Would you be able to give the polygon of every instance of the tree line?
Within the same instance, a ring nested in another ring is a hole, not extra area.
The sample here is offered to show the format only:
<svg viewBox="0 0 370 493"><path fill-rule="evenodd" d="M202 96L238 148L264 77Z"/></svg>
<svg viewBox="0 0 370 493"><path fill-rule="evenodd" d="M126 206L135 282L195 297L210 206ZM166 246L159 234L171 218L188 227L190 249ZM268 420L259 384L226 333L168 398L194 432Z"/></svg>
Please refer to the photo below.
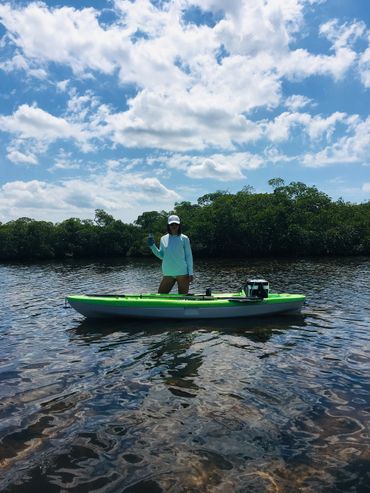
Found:
<svg viewBox="0 0 370 493"><path fill-rule="evenodd" d="M287 185L279 177L268 181L273 191L269 193L257 193L249 186L234 194L222 190L202 195L195 204L186 201L175 203L173 210L144 212L131 224L127 224L100 209L96 209L94 220L71 218L56 224L46 221L39 221L24 217L0 225L0 260L49 259L125 256L143 256L151 254L145 243L148 233L153 233L157 243L166 230L167 218L170 213L180 215L183 232L190 237L194 256L226 257L295 256L370 255L370 201L360 204L345 202L341 199L334 201L314 186L308 186L301 182L292 182Z"/></svg>

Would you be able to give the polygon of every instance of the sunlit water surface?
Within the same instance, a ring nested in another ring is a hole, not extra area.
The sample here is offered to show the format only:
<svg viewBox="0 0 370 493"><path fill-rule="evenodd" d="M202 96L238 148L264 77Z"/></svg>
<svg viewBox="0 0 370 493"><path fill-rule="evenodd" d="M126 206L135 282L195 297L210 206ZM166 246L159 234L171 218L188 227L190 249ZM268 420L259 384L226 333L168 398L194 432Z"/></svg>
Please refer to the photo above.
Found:
<svg viewBox="0 0 370 493"><path fill-rule="evenodd" d="M64 309L64 296L69 293L98 292L150 292L156 290L160 278L159 265L153 258L143 261L79 262L32 264L9 264L0 266L1 285L0 310L0 492L123 492L127 493L188 492L313 492L370 492L370 258L350 259L310 260L198 261L193 292L238 290L248 277L263 277L269 280L271 291L306 293L307 299L302 314L270 318L206 321L88 321L71 309Z"/></svg>

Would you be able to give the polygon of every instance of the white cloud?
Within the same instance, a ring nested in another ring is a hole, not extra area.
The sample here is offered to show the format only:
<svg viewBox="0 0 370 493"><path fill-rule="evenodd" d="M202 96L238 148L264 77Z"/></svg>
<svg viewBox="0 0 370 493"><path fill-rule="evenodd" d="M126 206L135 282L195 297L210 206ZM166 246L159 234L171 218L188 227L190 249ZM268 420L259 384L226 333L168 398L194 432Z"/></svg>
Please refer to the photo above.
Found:
<svg viewBox="0 0 370 493"><path fill-rule="evenodd" d="M263 159L265 163L269 162L274 164L278 163L295 161L297 157L293 156L289 156L285 154L283 154L280 150L273 146L265 149L263 153Z"/></svg>
<svg viewBox="0 0 370 493"><path fill-rule="evenodd" d="M339 24L338 20L334 19L320 26L320 34L324 35L329 40L332 42L333 48L334 50L338 50L344 47L348 46L353 45L355 41L363 36L366 30L366 26L364 22L354 22L351 24L346 23L342 25Z"/></svg>
<svg viewBox="0 0 370 493"><path fill-rule="evenodd" d="M16 164L29 164L34 165L38 163L37 158L32 154L26 154L17 150L12 149L8 152L7 157L10 161Z"/></svg>
<svg viewBox="0 0 370 493"><path fill-rule="evenodd" d="M303 156L303 165L310 167L320 167L343 163L355 163L367 165L370 163L369 155L370 153L370 116L366 120L362 121L358 119L351 119L352 131L350 135L346 135L335 142L316 153L308 153Z"/></svg>
<svg viewBox="0 0 370 493"><path fill-rule="evenodd" d="M275 119L270 122L266 124L266 133L268 137L271 141L276 143L288 140L292 128L298 125L305 126L309 123L310 119L310 115L305 113L294 113L284 112L276 117Z"/></svg>
<svg viewBox="0 0 370 493"><path fill-rule="evenodd" d="M72 179L55 183L37 180L8 182L0 188L0 209L4 217L13 218L25 215L36 219L50 219L57 220L67 217L77 217L86 218L90 216L96 208L102 208L127 222L132 222L145 209L151 210L158 207L169 209L173 207L173 203L181 198L178 193L167 188L156 178L152 178L141 174L124 174L110 170L104 175L96 175L86 179Z"/></svg>
<svg viewBox="0 0 370 493"><path fill-rule="evenodd" d="M59 91L64 92L67 90L69 83L70 85L70 80L66 79L67 80L63 80L56 83L56 86Z"/></svg>
<svg viewBox="0 0 370 493"><path fill-rule="evenodd" d="M194 163L188 168L186 172L188 176L199 179L210 178L216 179L222 181L235 180L245 178L239 168L231 167L227 163L207 157L203 157L200 162Z"/></svg>
<svg viewBox="0 0 370 493"><path fill-rule="evenodd" d="M282 76L294 79L303 79L310 76L317 75L326 75L331 76L336 80L341 79L344 75L355 63L357 58L357 54L353 47L355 41L363 36L365 32L365 25L361 22L355 22L351 24L340 25L335 19L320 26L320 34L324 36L332 43L331 50L334 54L333 55L313 54L304 49L299 49L289 52L281 61L279 70Z"/></svg>
<svg viewBox="0 0 370 493"><path fill-rule="evenodd" d="M107 131L102 125L101 119L105 117L106 110L103 106L96 110L95 114L91 118L89 114L90 108L85 107L88 101L91 107L91 99L77 98L71 101L67 111L67 118L52 115L35 105L31 106L24 104L18 107L12 115L4 116L0 116L0 132L7 132L13 135L12 150L18 152L22 152L20 147L26 145L34 147L34 154L38 153L45 152L50 144L62 139L73 141L84 153L93 150L92 140L105 135Z"/></svg>
<svg viewBox="0 0 370 493"><path fill-rule="evenodd" d="M80 169L81 165L78 163L72 161L70 162L66 160L57 159L54 165L47 170L52 172L58 170L67 170Z"/></svg>
<svg viewBox="0 0 370 493"><path fill-rule="evenodd" d="M370 182L366 182L368 183L363 183L362 187L362 191L366 193L369 193L370 195Z"/></svg>
<svg viewBox="0 0 370 493"><path fill-rule="evenodd" d="M83 130L77 125L71 124L62 118L54 116L35 106L31 106L24 104L17 109L13 115L9 116L0 116L0 127L2 131L7 131L16 135L24 139L28 138L51 142L61 138L67 139L76 137L82 140L86 138L83 134Z"/></svg>
<svg viewBox="0 0 370 493"><path fill-rule="evenodd" d="M74 159L72 152L68 152L64 149L60 149L56 155L54 159L54 164L48 168L48 172L54 172L58 170L69 170L80 169L82 164L86 164L80 159Z"/></svg>
<svg viewBox="0 0 370 493"><path fill-rule="evenodd" d="M326 55L320 54L314 55L303 49L298 49L290 52L281 60L280 71L281 75L294 79L301 79L315 75L326 75L331 76L336 80L341 79L350 68L355 66L357 61L358 55L353 46L357 40L364 37L367 28L363 22L356 22L340 25L337 20L332 20L322 25L321 24L319 31L321 35L326 37L332 44L331 49L334 55ZM366 70L364 70L365 78L364 84L366 85ZM362 55L366 60L366 55Z"/></svg>
<svg viewBox="0 0 370 493"><path fill-rule="evenodd" d="M289 97L288 97L286 101L285 100L285 105L289 110L294 112L305 107L306 106L310 105L314 102L310 99L305 96L299 95L293 95Z"/></svg>
<svg viewBox="0 0 370 493"><path fill-rule="evenodd" d="M107 30L101 28L97 19L98 12L91 8L79 10L67 7L48 9L45 4L34 2L23 8L12 8L10 4L0 5L0 19L11 34L12 40L23 52L28 59L44 62L54 62L69 65L77 73L81 73L87 68L101 71L105 73L111 73L115 68L115 49L121 49L124 53L126 40L124 30L120 31L114 28Z"/></svg>
<svg viewBox="0 0 370 493"><path fill-rule="evenodd" d="M310 118L307 130L309 136L311 140L319 139L323 137L329 142L335 130L337 125L341 123L350 123L350 120L345 113L336 112L326 118L317 115Z"/></svg>
<svg viewBox="0 0 370 493"><path fill-rule="evenodd" d="M288 140L294 128L300 127L302 131L306 133L312 141L322 138L328 139L329 141L334 132L338 123L352 124L352 119L347 117L346 113L336 112L326 118L322 118L320 115L312 116L307 113L292 112L294 113L284 112L276 117L272 122L266 125L266 134L272 142L280 142Z"/></svg>
<svg viewBox="0 0 370 493"><path fill-rule="evenodd" d="M229 181L245 179L243 170L250 169L255 169L262 166L263 162L261 158L248 152L240 152L229 154L216 154L208 156L186 156L175 154L167 159L166 164L168 167L184 171L187 176L197 179L204 179L209 178L221 181Z"/></svg>
<svg viewBox="0 0 370 493"><path fill-rule="evenodd" d="M55 192L58 188L57 186L44 183L37 180L33 180L28 182L19 181L9 182L2 186L0 193L0 204L5 208L11 208L16 207L29 208L31 207L35 209L46 207L53 208L58 208L58 200L54 200L59 196Z"/></svg>
<svg viewBox="0 0 370 493"><path fill-rule="evenodd" d="M356 59L356 52L348 48L343 47L338 49L335 54L331 56L325 55L313 55L304 49L298 49L289 53L281 61L279 69L280 76L295 80L299 80L316 75L326 75L331 76L336 80L341 79L344 75L354 63Z"/></svg>
<svg viewBox="0 0 370 493"><path fill-rule="evenodd" d="M117 68L121 82L134 84L141 89L147 90L157 98L166 97L171 101L181 99L186 94L192 107L199 106L199 98L205 98L210 108L218 108L218 97L235 117L258 106L276 106L281 98L280 76L304 77L318 73L328 73L337 78L343 75L353 61L354 53L345 45L350 35L342 35L334 56L313 55L304 50L289 51L289 43L303 21L303 3L298 0L241 2L198 2L201 8L223 9L224 17L212 28L206 26L184 25L181 16L190 3L178 0L170 2L161 9L157 8L148 0L137 0L136 2L116 1L115 5L121 16L121 21L104 29L98 22L98 12L91 8L78 10L68 7L49 9L43 4L33 3L22 9L13 9L7 4L0 6L0 15L14 42L23 53L23 57L42 64L53 62L65 64L80 74L89 70L112 74ZM223 45L228 54L220 62L217 58L217 54ZM138 29L146 35L133 42L132 37ZM324 31L329 38L330 30L328 26Z"/></svg>
<svg viewBox="0 0 370 493"><path fill-rule="evenodd" d="M112 134L113 142L129 147L155 147L170 150L185 151L190 149L195 150L202 150L208 147L233 148L233 142L250 142L256 140L262 134L258 126L241 115L235 115L224 102L221 96L216 103L216 97L210 97L205 93L195 95L189 98L189 94L178 94L174 97L142 91L134 100L130 101L129 111L110 115L106 117L107 127Z"/></svg>
<svg viewBox="0 0 370 493"><path fill-rule="evenodd" d="M47 71L42 68L32 68L32 63L27 60L23 55L17 53L10 59L0 63L0 68L6 72L10 73L9 72L22 70L26 72L28 76L34 77L38 79L47 79Z"/></svg>
<svg viewBox="0 0 370 493"><path fill-rule="evenodd" d="M39 156L43 154L47 151L48 147L48 143L47 142L32 138L27 138L25 139L20 136L16 137L13 137L6 149L8 159L15 164L30 164L34 165L39 164Z"/></svg>
<svg viewBox="0 0 370 493"><path fill-rule="evenodd" d="M342 26L333 22L321 26L320 31L332 44L333 55L312 54L302 49L290 50L290 45L304 23L304 3L299 0L272 1L174 0L157 7L148 0L132 2L116 0L114 4L118 18L116 22L108 26L99 24L99 12L92 8L77 9L68 7L50 8L44 3L31 3L23 8L6 4L0 5L0 17L17 52L9 66L36 69L44 70L50 62L69 67L80 76L96 72L118 76L121 82L133 84L137 90L131 99L127 110L115 113L108 106L100 104L92 92L78 94L66 79L56 83L59 91L69 90L70 99L63 116L53 116L37 106L21 105L12 116L0 116L1 128L24 139L39 139L50 143L60 139L72 139L85 151L93 150L93 139L112 140L114 144L127 147L154 148L176 151L203 150L209 148L231 150L238 144L244 145L260 139L264 132L263 125L251 121L246 115L257 107L276 108L282 100L282 78L302 78L317 74L327 74L338 80L355 61L356 54L351 48L355 40L364 34L363 23ZM293 125L309 126L310 138L329 133L330 122L295 114L279 117L269 128L268 135L274 142L286 140ZM182 17L187 8L195 5L206 10L222 11L223 15L214 26L185 24ZM296 95L287 100L286 106L294 111L308 105L309 99ZM362 76L367 83L365 68ZM363 55L363 68L367 57ZM219 57L221 48L225 54Z"/></svg>

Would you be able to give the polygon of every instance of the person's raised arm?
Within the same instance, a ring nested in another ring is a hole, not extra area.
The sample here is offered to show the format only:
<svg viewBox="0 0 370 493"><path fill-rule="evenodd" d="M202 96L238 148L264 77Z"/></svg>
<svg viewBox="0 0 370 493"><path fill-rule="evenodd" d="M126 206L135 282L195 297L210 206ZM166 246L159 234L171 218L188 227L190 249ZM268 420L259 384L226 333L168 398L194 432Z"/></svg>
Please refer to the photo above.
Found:
<svg viewBox="0 0 370 493"><path fill-rule="evenodd" d="M147 241L147 243L149 247L153 253L155 255L162 260L164 255L164 249L162 241L162 238L160 241L160 246L159 250L155 244L154 237L149 235Z"/></svg>

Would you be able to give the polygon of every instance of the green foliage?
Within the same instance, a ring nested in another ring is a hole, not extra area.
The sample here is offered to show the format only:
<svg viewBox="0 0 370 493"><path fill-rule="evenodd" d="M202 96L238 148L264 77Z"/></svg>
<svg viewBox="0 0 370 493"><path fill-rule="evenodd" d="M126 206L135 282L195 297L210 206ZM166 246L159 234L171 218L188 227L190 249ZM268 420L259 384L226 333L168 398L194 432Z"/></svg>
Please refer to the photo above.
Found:
<svg viewBox="0 0 370 493"><path fill-rule="evenodd" d="M370 255L370 202L356 205L339 200L335 202L314 186L308 186L301 182L293 182L286 185L280 177L268 181L273 190L269 193L256 193L248 185L236 194L221 190L203 195L195 205L187 201L175 203L174 211L151 211L142 213L133 224L126 224L101 209L96 209L94 220L69 219L57 224L23 217L7 223L0 223L0 260L63 258L67 257L124 256L135 256L152 255L146 245L147 234L152 232L158 245L160 237L166 232L168 214L175 213L181 217L183 232L190 237L194 255L201 255L225 257L279 256L346 255Z"/></svg>
<svg viewBox="0 0 370 493"><path fill-rule="evenodd" d="M0 225L0 259L15 259L32 258L36 259L49 258L53 258L55 254L52 240L54 227L52 222L38 221L24 217L13 221Z"/></svg>
<svg viewBox="0 0 370 493"><path fill-rule="evenodd" d="M97 225L101 227L109 226L113 224L115 220L114 219L112 215L110 215L105 211L101 209L96 209L95 212L95 218L94 220Z"/></svg>
<svg viewBox="0 0 370 493"><path fill-rule="evenodd" d="M137 220L133 223L137 225L146 233L163 232L165 229L167 222L168 213L164 211L159 212L155 211L150 212L145 212L137 218Z"/></svg>
<svg viewBox="0 0 370 493"><path fill-rule="evenodd" d="M148 249L146 243L146 239L149 233L153 234L154 237L157 244L159 243L160 238L166 230L167 220L169 213L164 211L159 212L157 211L151 211L149 212L145 212L138 217L134 223L137 226L142 238L140 242L136 243L132 250L132 255L147 255L151 254Z"/></svg>

